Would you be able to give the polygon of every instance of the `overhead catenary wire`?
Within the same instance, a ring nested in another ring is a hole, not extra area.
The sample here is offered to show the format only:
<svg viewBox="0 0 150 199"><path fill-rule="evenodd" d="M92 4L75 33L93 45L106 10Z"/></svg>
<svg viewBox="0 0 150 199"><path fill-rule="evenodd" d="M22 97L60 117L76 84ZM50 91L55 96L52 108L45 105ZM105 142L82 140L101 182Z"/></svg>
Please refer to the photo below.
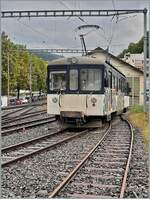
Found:
<svg viewBox="0 0 150 199"><path fill-rule="evenodd" d="M124 17L119 19L118 22L122 21L127 19L136 17L138 15L134 15L132 16Z"/></svg>
<svg viewBox="0 0 150 199"><path fill-rule="evenodd" d="M27 28L31 30L39 35L40 35L40 36L43 40L42 39L42 44L44 47L45 49L45 47L48 48L50 47L48 46L46 40L49 40L47 39L51 40L52 40L52 39L49 34L43 31L38 30L34 28L32 27L34 26L30 26L30 25L23 22L19 20L17 20L18 22L19 23L27 27ZM56 23L54 29L54 35L56 32ZM56 40L53 42L58 43Z"/></svg>
<svg viewBox="0 0 150 199"><path fill-rule="evenodd" d="M107 43L107 48L109 48L112 42L114 36L113 34L113 30L109 40L106 36L106 32L103 27L100 26L100 30L96 31L98 30L95 30L96 34L98 33L108 44ZM33 26L32 28L30 25L29 29L30 27L35 33L36 32L41 35L46 35L46 37L50 36L47 34L44 33L46 32L40 32L40 31L35 29L33 30ZM70 8L67 4L66 6L66 1L64 4L63 0L59 0L59 1L61 4L62 5L68 9L70 10ZM119 16L117 15L116 23L118 23L118 21L121 21L127 19L125 18L119 19ZM77 16L79 20L86 24L88 24L84 19L78 16ZM114 10L116 9L115 6L115 0L112 0L112 2ZM43 44L47 46L45 40L44 41L43 39ZM26 26L29 26L29 25L26 24ZM111 28L114 29L114 28L115 27ZM132 17L131 15L130 17ZM43 38L45 39L45 37ZM55 31L56 33L56 30ZM55 41L56 43L56 40Z"/></svg>
<svg viewBox="0 0 150 199"><path fill-rule="evenodd" d="M63 0L59 0L59 4L60 2L63 6L69 10L72 9L64 3ZM83 22L87 24L88 26L88 24L84 19L79 16L77 16L78 19ZM69 17L66 19L70 19L72 17Z"/></svg>
<svg viewBox="0 0 150 199"><path fill-rule="evenodd" d="M119 23L117 22L119 22L123 19L119 19L119 15L118 15L114 15L111 20L111 23L113 23L113 21L115 17L116 16L116 22L113 24L112 25L111 31L111 35L106 49L107 49L108 53L111 45L112 46L111 44L113 39L115 30L117 25L115 25ZM112 0L112 4L115 11L116 9L115 4L115 0Z"/></svg>
<svg viewBox="0 0 150 199"><path fill-rule="evenodd" d="M60 4L64 6L65 8L70 9L63 1L64 0L58 0Z"/></svg>
<svg viewBox="0 0 150 199"><path fill-rule="evenodd" d="M119 16L118 15L114 15L111 20L111 23L112 25L110 38L106 41L108 41L108 44L106 48L107 53L106 58L106 62L109 58L109 54L110 48L114 35L114 34L116 27L117 22L118 24ZM115 1L113 0L112 1L113 9L116 10L115 5ZM113 25L113 21L116 16L116 21Z"/></svg>
<svg viewBox="0 0 150 199"><path fill-rule="evenodd" d="M45 39L44 34L45 34L47 38L47 35L44 33L38 30L27 24L22 22L23 21L18 20L19 23L25 26L29 29L33 31L34 32L35 32L39 35L41 35L39 36L43 39ZM44 44L47 48L46 42L45 44L45 40L42 40L42 44Z"/></svg>
<svg viewBox="0 0 150 199"><path fill-rule="evenodd" d="M112 0L112 4L115 11L115 0Z"/></svg>
<svg viewBox="0 0 150 199"><path fill-rule="evenodd" d="M115 22L112 28L112 32L109 43L108 48L111 44L112 40L114 36L114 32L115 28L117 25L115 25L124 20L128 20L128 19L136 17L138 15L135 15L127 17L119 18L119 16L117 17L116 22L116 24ZM111 23L113 21L112 19Z"/></svg>
<svg viewBox="0 0 150 199"><path fill-rule="evenodd" d="M91 32L95 31L97 33L95 34L100 34L100 36L109 44L106 46L109 46L111 42L113 36L112 35L109 41L109 38L106 37L106 32L103 27L99 26L99 29L93 30ZM79 19L87 25L89 25L87 22L80 17L78 17ZM115 11L115 4L114 0L112 0L113 2L113 6ZM103 33L102 35L100 31L100 29ZM117 19L118 21L118 18Z"/></svg>
<svg viewBox="0 0 150 199"><path fill-rule="evenodd" d="M109 47L113 38L114 30L114 25L112 25L112 31L109 41L107 49L108 48L109 50ZM114 15L111 20L111 24L112 22L115 17L116 16L116 24L118 21L118 17L119 16ZM115 11L115 2L116 1L112 0L112 4Z"/></svg>
<svg viewBox="0 0 150 199"><path fill-rule="evenodd" d="M59 3L69 10L70 10L70 7L65 4L62 0L59 0ZM89 25L86 21L79 16L77 16L78 19L87 25ZM68 17L67 20L71 18L72 17ZM74 38L75 38L76 41L76 34Z"/></svg>
<svg viewBox="0 0 150 199"><path fill-rule="evenodd" d="M112 40L108 41L110 40L106 37L106 33L103 27L99 26L101 31L103 32L103 35L99 33L101 32L99 30L95 30L96 34L100 34L101 37L109 44L111 41ZM62 1L64 0L59 0L59 3L69 10L72 9L67 5L65 5L67 4ZM79 16L78 15L78 19L87 25L89 25L89 23L87 23L84 19ZM115 10L114 0L113 2L114 10ZM66 18L68 19L72 18L70 17ZM76 37L75 35L75 39L76 41ZM94 31L93 29L91 32Z"/></svg>

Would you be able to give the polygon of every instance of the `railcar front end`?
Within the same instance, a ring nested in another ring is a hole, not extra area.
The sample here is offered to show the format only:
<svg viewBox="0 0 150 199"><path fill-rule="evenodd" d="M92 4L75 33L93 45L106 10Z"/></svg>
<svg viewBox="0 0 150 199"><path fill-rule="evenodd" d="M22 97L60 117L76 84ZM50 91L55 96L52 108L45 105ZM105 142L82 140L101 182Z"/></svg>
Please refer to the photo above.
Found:
<svg viewBox="0 0 150 199"><path fill-rule="evenodd" d="M70 123L75 122L85 123L88 118L96 118L103 117L110 118L111 114L123 111L124 109L128 107L128 97L125 93L125 77L117 71L107 64L99 61L95 62L92 58L87 58L81 57L80 59L76 59L76 62L72 59L68 61L63 60L62 62L57 61L52 63L48 67L48 77L47 84L48 82L47 101L47 112L50 114L54 114L57 118L66 123ZM113 77L115 73L115 78Z"/></svg>

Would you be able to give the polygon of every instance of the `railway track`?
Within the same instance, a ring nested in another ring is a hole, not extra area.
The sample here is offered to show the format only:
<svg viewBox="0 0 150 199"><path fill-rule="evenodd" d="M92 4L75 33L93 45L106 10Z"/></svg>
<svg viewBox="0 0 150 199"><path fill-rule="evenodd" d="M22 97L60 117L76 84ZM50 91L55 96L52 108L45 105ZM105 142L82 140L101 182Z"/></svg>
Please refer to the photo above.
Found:
<svg viewBox="0 0 150 199"><path fill-rule="evenodd" d="M4 107L2 107L2 110L11 110L21 108L26 108L34 106L35 107L42 106L47 104L45 100L40 102L35 102L26 104L16 105Z"/></svg>
<svg viewBox="0 0 150 199"><path fill-rule="evenodd" d="M28 121L22 122L23 123L14 124L7 126L9 125L2 126L2 128L1 135L4 136L20 130L31 128L37 126L44 125L42 124L50 123L56 121L55 117L53 116L50 117L37 119L36 119Z"/></svg>
<svg viewBox="0 0 150 199"><path fill-rule="evenodd" d="M129 166L128 156L131 140L128 124L124 122L119 123L113 122L112 127L109 132L105 133L108 125L100 130L98 129L90 129L92 130L89 134L87 129L80 137L73 132L66 138L64 137L65 133L58 133L58 135L49 137L49 141L45 138L48 141L39 141L34 141L30 143L23 143L23 145L11 147L7 149L3 148L2 150L3 162L2 166L4 170L11 173L6 174L9 179L12 180L12 172L7 168L16 168L17 175L21 176L16 178L15 182L7 183L10 188L8 189L17 196L18 194L23 197L30 196L31 193L34 193L36 197L40 197L40 194L41 188L35 190L35 186L42 187L48 193L47 197L65 197L72 196L76 198L88 197L89 196L96 198L102 196L108 196L121 197L121 189L124 195L128 166L126 170L127 161ZM22 180L21 185L25 189L15 188L19 179ZM59 139L54 143L50 143L47 149L43 148L47 146L45 142L54 141L54 137ZM26 156L20 159L25 159L25 161L18 161L21 155ZM30 165L28 169L22 170L28 164ZM73 136L70 141L64 140L69 138L69 136ZM39 152L33 152L36 147ZM29 179L31 174L33 174L31 177L31 184ZM61 144L63 140L66 144L62 145ZM38 180L34 177L38 174ZM12 160L13 156L17 160ZM42 152L41 154L37 155L35 154ZM39 142L43 143L40 146ZM102 138L103 134L105 138ZM98 144L99 139L101 140Z"/></svg>
<svg viewBox="0 0 150 199"><path fill-rule="evenodd" d="M43 114L44 114L47 112L44 110L40 111L31 112L26 114L25 114L22 116L23 115L14 117L3 118L2 121L2 125L3 125L14 122L28 118L36 116Z"/></svg>
<svg viewBox="0 0 150 199"><path fill-rule="evenodd" d="M3 148L2 149L2 167L6 166L19 160L25 159L25 158L29 157L34 154L37 154L43 151L57 146L62 144L66 142L82 135L88 132L88 130L82 130L82 131L75 134L75 135L70 132L66 130L68 129L63 129L51 134L32 139L33 140L28 140L28 141L17 144Z"/></svg>
<svg viewBox="0 0 150 199"><path fill-rule="evenodd" d="M7 117L13 115L15 114L15 116L18 112L22 112L18 115L20 116L27 113L33 109L35 108L33 107L22 107L24 108L20 108L10 112L6 113L2 115L2 120L5 119L9 118Z"/></svg>
<svg viewBox="0 0 150 199"><path fill-rule="evenodd" d="M44 120L45 119L47 118L40 118L38 119L32 119L29 121L22 121L18 123L8 124L2 125L2 130L6 129L10 128L9 129L19 126L21 126L32 123ZM50 119L53 118L54 118L54 116L50 117L46 117ZM35 115L30 116L34 118ZM20 120L22 119L21 117ZM9 123L11 123L10 121Z"/></svg>
<svg viewBox="0 0 150 199"><path fill-rule="evenodd" d="M70 173L66 175L63 181L61 181L53 191L49 192L49 198L58 197L68 197L81 198L89 196L93 197L105 196L118 197L123 198L124 196L126 185L127 176L129 168L129 164L131 159L131 155L133 142L133 133L132 126L128 123L129 122L125 120L111 128L109 128L103 136L90 151L84 157Z"/></svg>

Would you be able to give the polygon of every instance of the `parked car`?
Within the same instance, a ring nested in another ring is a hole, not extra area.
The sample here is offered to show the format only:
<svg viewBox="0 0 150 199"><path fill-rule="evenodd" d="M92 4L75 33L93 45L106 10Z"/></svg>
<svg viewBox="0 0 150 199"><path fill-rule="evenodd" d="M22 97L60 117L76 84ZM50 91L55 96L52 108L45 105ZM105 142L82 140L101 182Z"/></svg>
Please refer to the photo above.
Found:
<svg viewBox="0 0 150 199"><path fill-rule="evenodd" d="M37 99L41 100L45 100L46 99L46 95L44 94L41 95L37 97L39 98Z"/></svg>
<svg viewBox="0 0 150 199"><path fill-rule="evenodd" d="M16 99L16 105L18 105L22 104L22 103L21 99Z"/></svg>
<svg viewBox="0 0 150 199"><path fill-rule="evenodd" d="M25 98L20 98L21 103L23 104L27 104L28 102L29 101Z"/></svg>
<svg viewBox="0 0 150 199"><path fill-rule="evenodd" d="M28 96L24 98L28 101L29 104L30 100L30 97Z"/></svg>
<svg viewBox="0 0 150 199"><path fill-rule="evenodd" d="M9 105L16 105L16 98L12 98L10 99L9 100Z"/></svg>
<svg viewBox="0 0 150 199"><path fill-rule="evenodd" d="M33 96L33 101L35 102L39 100L38 97L39 96Z"/></svg>

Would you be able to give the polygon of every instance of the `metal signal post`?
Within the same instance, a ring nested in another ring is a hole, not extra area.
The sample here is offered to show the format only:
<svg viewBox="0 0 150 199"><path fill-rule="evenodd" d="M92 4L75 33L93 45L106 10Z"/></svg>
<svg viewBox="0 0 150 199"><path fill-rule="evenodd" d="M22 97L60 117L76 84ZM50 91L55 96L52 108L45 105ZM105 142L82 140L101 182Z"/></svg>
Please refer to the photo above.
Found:
<svg viewBox="0 0 150 199"><path fill-rule="evenodd" d="M10 85L9 87L10 83L10 61L9 52L8 50L7 61L7 105L9 105L9 100L10 96L9 98L10 89Z"/></svg>
<svg viewBox="0 0 150 199"><path fill-rule="evenodd" d="M144 9L144 112L148 111L147 110L147 104L146 100L147 101L146 99L147 95L146 97L146 92L147 88L146 87L147 73L147 9Z"/></svg>
<svg viewBox="0 0 150 199"><path fill-rule="evenodd" d="M22 11L2 11L2 13L1 17L4 18L12 18L31 17L76 17L81 16L79 17L87 16L91 17L104 16L114 16L130 14L139 13L143 13L143 9L136 9L130 10L125 9L121 10L40 10Z"/></svg>

